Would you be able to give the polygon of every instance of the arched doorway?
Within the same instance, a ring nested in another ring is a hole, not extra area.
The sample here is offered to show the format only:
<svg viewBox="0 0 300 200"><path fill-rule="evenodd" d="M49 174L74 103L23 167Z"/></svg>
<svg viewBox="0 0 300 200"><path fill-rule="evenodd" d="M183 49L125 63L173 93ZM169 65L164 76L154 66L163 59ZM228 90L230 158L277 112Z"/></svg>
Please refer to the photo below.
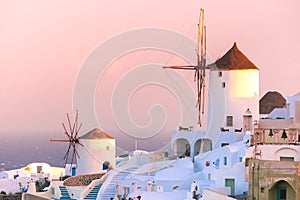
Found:
<svg viewBox="0 0 300 200"><path fill-rule="evenodd" d="M194 147L194 156L198 155L200 152L203 153L209 151L213 150L212 149L212 141L210 139L204 138L200 138L202 139L199 139L195 142Z"/></svg>
<svg viewBox="0 0 300 200"><path fill-rule="evenodd" d="M269 191L269 200L283 200L296 199L295 195L295 191L294 190L288 182L282 180L275 183L274 184Z"/></svg>
<svg viewBox="0 0 300 200"><path fill-rule="evenodd" d="M181 139L177 139L174 143L174 156L180 157L189 156L190 156L191 148L190 150L190 145L188 141L188 140L180 138Z"/></svg>

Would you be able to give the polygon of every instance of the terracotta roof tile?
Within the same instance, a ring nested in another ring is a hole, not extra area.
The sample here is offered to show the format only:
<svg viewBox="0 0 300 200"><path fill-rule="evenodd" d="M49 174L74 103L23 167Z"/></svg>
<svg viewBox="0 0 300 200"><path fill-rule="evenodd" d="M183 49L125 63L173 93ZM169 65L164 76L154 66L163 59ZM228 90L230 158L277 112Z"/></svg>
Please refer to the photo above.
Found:
<svg viewBox="0 0 300 200"><path fill-rule="evenodd" d="M232 70L251 69L255 69L260 70L240 51L237 47L236 42L235 42L232 48L222 57L213 63L207 66L212 70Z"/></svg>
<svg viewBox="0 0 300 200"><path fill-rule="evenodd" d="M81 139L114 139L113 137L97 128L95 128L84 135L79 138Z"/></svg>

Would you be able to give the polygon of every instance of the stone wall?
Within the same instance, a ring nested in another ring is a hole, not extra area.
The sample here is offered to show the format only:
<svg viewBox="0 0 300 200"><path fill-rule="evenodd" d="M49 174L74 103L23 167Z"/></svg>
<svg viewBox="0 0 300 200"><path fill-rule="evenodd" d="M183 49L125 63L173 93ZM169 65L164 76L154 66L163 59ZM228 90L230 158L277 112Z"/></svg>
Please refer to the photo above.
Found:
<svg viewBox="0 0 300 200"><path fill-rule="evenodd" d="M14 194L10 195L0 194L0 200L21 200L22 198L22 194Z"/></svg>
<svg viewBox="0 0 300 200"><path fill-rule="evenodd" d="M63 185L66 186L86 186L90 184L93 180L99 179L106 173L101 173L97 174L93 174L79 175L67 178L64 182Z"/></svg>
<svg viewBox="0 0 300 200"><path fill-rule="evenodd" d="M262 160L258 160L252 159L249 163L249 188L248 193L251 198L253 194L257 199L276 199L277 191L279 187L283 187L287 189L286 190L287 199L291 199L300 200L300 162L275 161Z"/></svg>

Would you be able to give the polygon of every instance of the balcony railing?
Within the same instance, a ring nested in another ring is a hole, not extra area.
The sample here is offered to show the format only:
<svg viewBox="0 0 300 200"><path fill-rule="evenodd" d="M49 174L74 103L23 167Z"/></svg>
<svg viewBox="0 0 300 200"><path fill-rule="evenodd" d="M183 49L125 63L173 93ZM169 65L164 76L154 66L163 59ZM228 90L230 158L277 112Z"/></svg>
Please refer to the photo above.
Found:
<svg viewBox="0 0 300 200"><path fill-rule="evenodd" d="M290 145L300 145L300 133L299 129L292 128L288 129L267 129L255 128L250 143L251 145L260 144L264 144L283 145L283 144Z"/></svg>

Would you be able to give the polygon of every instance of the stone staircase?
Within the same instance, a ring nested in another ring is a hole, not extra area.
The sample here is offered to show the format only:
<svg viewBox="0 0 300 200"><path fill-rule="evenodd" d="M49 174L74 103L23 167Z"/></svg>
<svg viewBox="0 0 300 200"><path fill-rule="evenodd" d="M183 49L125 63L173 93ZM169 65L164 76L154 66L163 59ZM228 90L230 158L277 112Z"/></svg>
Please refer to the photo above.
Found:
<svg viewBox="0 0 300 200"><path fill-rule="evenodd" d="M65 186L59 186L60 192L61 190L61 195L60 199L63 200L72 200L72 198L70 198L69 194Z"/></svg>
<svg viewBox="0 0 300 200"><path fill-rule="evenodd" d="M96 200L97 198L97 196L102 184L95 186L90 192L84 199L87 200Z"/></svg>
<svg viewBox="0 0 300 200"><path fill-rule="evenodd" d="M126 177L127 176L133 171L138 168L132 168L124 170L118 172L114 171L115 172L109 182L100 194L100 199L103 200L110 200L115 197L116 187L116 182L118 181L119 183L123 181ZM121 191L120 188L119 191Z"/></svg>

